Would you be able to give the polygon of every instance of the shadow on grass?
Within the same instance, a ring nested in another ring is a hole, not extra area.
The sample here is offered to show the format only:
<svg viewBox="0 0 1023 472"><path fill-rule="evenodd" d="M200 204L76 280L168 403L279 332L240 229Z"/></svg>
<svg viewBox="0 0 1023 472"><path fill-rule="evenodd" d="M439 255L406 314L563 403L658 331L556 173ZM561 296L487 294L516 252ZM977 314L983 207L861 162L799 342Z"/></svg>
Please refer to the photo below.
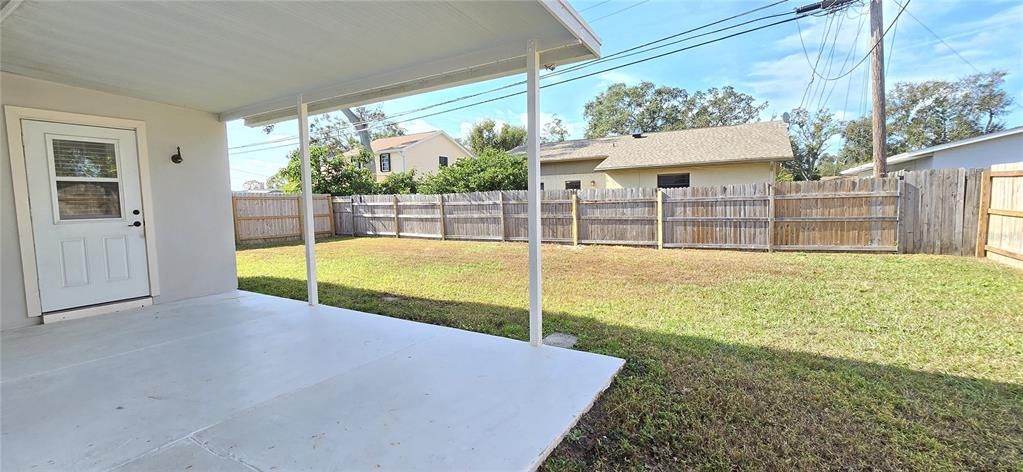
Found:
<svg viewBox="0 0 1023 472"><path fill-rule="evenodd" d="M296 240L292 239L283 240L247 243L236 243L236 252L241 252L249 250L272 248L298 246L304 246L304 240L300 239ZM328 237L317 237L315 242L317 244L356 239L351 236L344 236L336 235Z"/></svg>
<svg viewBox="0 0 1023 472"><path fill-rule="evenodd" d="M1023 467L1023 386L809 354L726 343L713 339L663 333L608 324L580 313L545 312L545 332L565 331L579 336L578 349L626 358L626 366L610 388L544 464L548 470L812 469L949 469L1018 470ZM526 309L457 301L414 298L320 282L320 301L324 304L525 340L528 336L528 317ZM240 277L239 289L305 300L305 280L274 277Z"/></svg>

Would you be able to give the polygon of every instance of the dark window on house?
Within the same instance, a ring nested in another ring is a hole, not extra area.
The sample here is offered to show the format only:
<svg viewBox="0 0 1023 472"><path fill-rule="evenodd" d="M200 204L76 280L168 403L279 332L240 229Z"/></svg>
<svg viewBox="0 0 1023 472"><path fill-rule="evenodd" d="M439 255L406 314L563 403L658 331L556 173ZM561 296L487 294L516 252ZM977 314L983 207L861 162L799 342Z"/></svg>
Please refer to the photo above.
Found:
<svg viewBox="0 0 1023 472"><path fill-rule="evenodd" d="M581 181L577 180L574 180L570 181L565 181L565 189L568 190L580 190L581 188Z"/></svg>
<svg viewBox="0 0 1023 472"><path fill-rule="evenodd" d="M446 156L439 156L439 167L447 167L448 165L448 157Z"/></svg>
<svg viewBox="0 0 1023 472"><path fill-rule="evenodd" d="M659 174L657 177L657 188L684 188L690 186L690 173L681 173L679 174Z"/></svg>
<svg viewBox="0 0 1023 472"><path fill-rule="evenodd" d="M542 181L540 184L540 190L544 190L544 184Z"/></svg>
<svg viewBox="0 0 1023 472"><path fill-rule="evenodd" d="M389 153L384 153L379 155L380 168L380 172L391 172L391 161Z"/></svg>

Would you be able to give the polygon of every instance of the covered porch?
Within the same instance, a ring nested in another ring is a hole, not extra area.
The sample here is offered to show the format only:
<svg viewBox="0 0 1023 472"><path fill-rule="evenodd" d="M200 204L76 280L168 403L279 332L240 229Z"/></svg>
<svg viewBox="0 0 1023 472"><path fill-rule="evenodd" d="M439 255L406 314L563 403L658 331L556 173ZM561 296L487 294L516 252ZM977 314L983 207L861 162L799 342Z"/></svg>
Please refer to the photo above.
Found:
<svg viewBox="0 0 1023 472"><path fill-rule="evenodd" d="M551 347L537 348L519 341L247 292L237 291L119 313L5 332L2 339L3 470L534 470L609 384L623 363L621 359Z"/></svg>

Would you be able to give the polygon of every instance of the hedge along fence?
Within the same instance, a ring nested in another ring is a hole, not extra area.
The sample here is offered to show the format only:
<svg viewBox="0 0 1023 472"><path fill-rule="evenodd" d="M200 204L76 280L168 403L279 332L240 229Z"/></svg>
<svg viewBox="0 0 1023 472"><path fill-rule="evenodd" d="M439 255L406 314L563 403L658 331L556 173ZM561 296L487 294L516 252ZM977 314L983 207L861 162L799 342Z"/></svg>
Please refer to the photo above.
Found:
<svg viewBox="0 0 1023 472"><path fill-rule="evenodd" d="M632 245L659 247L790 250L897 251L901 180L893 178L769 184L752 184L717 187L670 189L641 188L543 191L542 206L542 241L558 243ZM526 190L436 195L371 195L334 198L336 233L358 236L389 236L446 239L518 241L527 240Z"/></svg>

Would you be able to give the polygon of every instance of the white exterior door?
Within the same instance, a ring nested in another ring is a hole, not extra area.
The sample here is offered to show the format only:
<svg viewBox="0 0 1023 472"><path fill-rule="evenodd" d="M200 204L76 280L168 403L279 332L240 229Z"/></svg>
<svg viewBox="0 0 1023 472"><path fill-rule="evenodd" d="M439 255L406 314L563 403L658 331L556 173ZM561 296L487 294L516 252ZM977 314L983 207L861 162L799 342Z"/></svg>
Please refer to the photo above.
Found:
<svg viewBox="0 0 1023 472"><path fill-rule="evenodd" d="M42 311L48 312L149 296L150 290L136 136L134 131L117 129L25 120L22 124L30 207Z"/></svg>

